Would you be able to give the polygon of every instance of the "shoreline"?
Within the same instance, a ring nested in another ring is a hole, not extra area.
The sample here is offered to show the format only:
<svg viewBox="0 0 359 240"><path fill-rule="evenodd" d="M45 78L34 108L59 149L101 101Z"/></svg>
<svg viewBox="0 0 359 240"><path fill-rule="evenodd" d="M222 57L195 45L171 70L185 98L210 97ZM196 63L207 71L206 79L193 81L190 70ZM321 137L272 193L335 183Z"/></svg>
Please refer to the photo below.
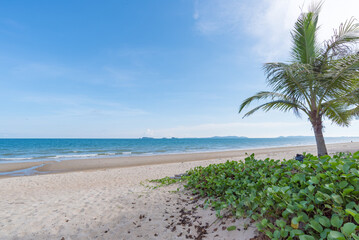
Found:
<svg viewBox="0 0 359 240"><path fill-rule="evenodd" d="M316 145L300 145L298 146L274 147L231 150L204 152L186 153L166 154L139 156L124 156L118 157L96 158L74 159L70 160L54 161L47 160L47 161L28 162L12 163L0 163L0 178L19 176L26 176L58 173L84 171L93 171L101 169L116 168L122 168L164 164L203 161L208 161L218 159L238 160L246 157L246 154L255 154L258 159L268 158L291 158L295 156L295 154L304 152L316 154ZM359 143L355 142L347 142L345 143L341 143L327 144L328 152L330 155L341 151L348 152L354 152L359 150ZM280 156L284 151L287 154L284 156Z"/></svg>
<svg viewBox="0 0 359 240"><path fill-rule="evenodd" d="M250 154L254 152L257 159L271 158L275 159L292 158L296 153L309 152L316 153L316 146L287 147L221 152L214 154L183 154L168 160L158 159L158 164L144 165L144 159L140 158L136 164L143 164L138 166L121 167L117 164L105 166L95 162L91 165L87 164L88 160L82 161L75 160L65 163L78 162L78 166L71 169L71 165L57 165L65 162L48 165L58 169L62 166L66 172L59 174L40 174L31 176L3 177L0 181L0 220L0 239L37 239L41 240L52 239L126 239L130 240L143 239L153 240L162 239L172 239L185 240L187 233L195 238L199 237L198 229L205 229L209 233L202 239L238 239L249 240L258 235L255 225L248 219L238 219L230 218L219 221L214 210L203 208L203 201L196 202L190 191L186 191L180 183L155 189L147 187L152 185L148 180L161 178L183 173L197 166L207 166L211 164L223 163L228 160L243 160L246 151ZM359 143L327 144L329 153L342 152L355 152L359 150ZM239 231L227 231L227 227L236 225Z"/></svg>

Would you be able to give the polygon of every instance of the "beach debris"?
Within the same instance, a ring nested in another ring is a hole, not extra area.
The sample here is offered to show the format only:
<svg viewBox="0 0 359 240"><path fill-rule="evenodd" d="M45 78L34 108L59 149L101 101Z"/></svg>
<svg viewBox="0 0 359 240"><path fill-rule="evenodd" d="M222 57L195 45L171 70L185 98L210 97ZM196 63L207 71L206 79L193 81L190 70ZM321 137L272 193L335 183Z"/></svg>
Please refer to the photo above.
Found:
<svg viewBox="0 0 359 240"><path fill-rule="evenodd" d="M184 174L177 174L173 177L170 177L170 179L181 179L183 175L184 176L188 176L188 174L186 173L182 173Z"/></svg>
<svg viewBox="0 0 359 240"><path fill-rule="evenodd" d="M296 154L295 160L302 162L303 162L304 156L303 154Z"/></svg>

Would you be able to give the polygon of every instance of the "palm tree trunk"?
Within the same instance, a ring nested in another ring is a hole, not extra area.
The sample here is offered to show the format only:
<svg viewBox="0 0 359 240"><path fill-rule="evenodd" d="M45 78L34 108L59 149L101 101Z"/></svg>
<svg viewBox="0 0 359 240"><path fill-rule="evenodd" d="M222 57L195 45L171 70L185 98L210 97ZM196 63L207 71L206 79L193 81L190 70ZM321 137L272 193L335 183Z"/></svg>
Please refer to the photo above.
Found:
<svg viewBox="0 0 359 240"><path fill-rule="evenodd" d="M320 117L319 119L317 119L312 123L315 136L317 148L317 152L319 157L328 154L324 138L322 129L323 129L322 121Z"/></svg>

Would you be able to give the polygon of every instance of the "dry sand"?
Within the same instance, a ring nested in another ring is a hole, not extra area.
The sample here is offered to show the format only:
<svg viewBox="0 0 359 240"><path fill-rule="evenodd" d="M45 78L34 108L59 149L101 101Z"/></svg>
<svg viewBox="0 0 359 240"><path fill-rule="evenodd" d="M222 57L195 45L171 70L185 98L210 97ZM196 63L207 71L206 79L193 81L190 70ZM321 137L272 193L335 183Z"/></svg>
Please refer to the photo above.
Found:
<svg viewBox="0 0 359 240"><path fill-rule="evenodd" d="M296 154L304 151L315 153L315 146L296 147L263 149L240 151L230 151L219 153L208 153L126 158L127 164L121 165L119 159L106 160L106 164L101 165L98 159L93 160L80 160L57 162L45 165L41 171L54 171L63 173L4 178L0 179L0 239L177 239L184 239L188 238L199 239L250 239L256 235L256 228L245 219L228 219L224 221L217 221L214 211L195 207L202 204L177 184L152 190L144 185L150 184L145 179L155 179L182 173L196 166L222 162L230 159L235 160L243 159L246 153L256 153L257 158L291 158ZM347 152L353 152L359 150L359 143L328 144L328 149L330 153L342 151ZM238 230L227 232L226 227L236 225ZM202 229L207 225L207 235L201 235ZM179 186L180 191L173 193L168 191L177 190ZM151 158L155 164L148 164ZM14 170L20 169L18 164ZM13 168L6 166L7 170ZM87 161L91 164L86 165Z"/></svg>

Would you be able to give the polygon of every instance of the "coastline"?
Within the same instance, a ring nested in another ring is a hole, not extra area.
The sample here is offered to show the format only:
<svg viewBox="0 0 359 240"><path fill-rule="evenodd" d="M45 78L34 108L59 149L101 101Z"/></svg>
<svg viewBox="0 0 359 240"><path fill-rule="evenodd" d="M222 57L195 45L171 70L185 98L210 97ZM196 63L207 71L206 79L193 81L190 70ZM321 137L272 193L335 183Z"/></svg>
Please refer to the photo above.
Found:
<svg viewBox="0 0 359 240"><path fill-rule="evenodd" d="M65 169L61 174L49 174L13 177L5 177L0 180L0 210L0 239L134 239L188 239L186 235L199 239L251 239L257 235L255 224L246 219L228 219L218 220L215 211L199 207L203 202L196 202L190 192L183 190L181 183L154 189L147 187L152 184L146 180L156 179L183 173L194 167L224 162L228 160L243 160L247 151L249 155L254 152L257 159L272 158L276 159L291 158L297 153L306 152L316 153L316 146L301 146L297 147L267 148L263 149L197 154L186 154L175 156L165 161L161 159L150 165L143 165L146 158L140 158L136 163L140 166L125 166L109 162L106 166L95 161L86 165L86 161L81 161L75 166L70 166L79 160L59 162L44 170ZM359 151L359 143L328 144L328 151L332 154L336 152ZM199 234L198 230L204 228L208 232L204 238L198 238ZM238 227L236 231L227 231L227 227L234 225Z"/></svg>
<svg viewBox="0 0 359 240"><path fill-rule="evenodd" d="M15 176L45 174L69 172L82 171L93 171L101 169L114 168L123 168L141 166L162 164L186 162L207 161L219 159L239 160L245 158L246 154L250 154L254 153L258 159L267 158L281 159L284 158L291 158L295 156L295 154L304 152L316 154L316 145L306 145L302 146L297 146L275 147L232 150L209 152L183 153L175 154L162 154L158 155L111 157L105 158L92 158L56 161L20 162L22 163L4 163L0 164L0 178ZM359 150L359 143L355 142L343 143L327 144L329 154L333 154L340 151L347 152L354 152Z"/></svg>

